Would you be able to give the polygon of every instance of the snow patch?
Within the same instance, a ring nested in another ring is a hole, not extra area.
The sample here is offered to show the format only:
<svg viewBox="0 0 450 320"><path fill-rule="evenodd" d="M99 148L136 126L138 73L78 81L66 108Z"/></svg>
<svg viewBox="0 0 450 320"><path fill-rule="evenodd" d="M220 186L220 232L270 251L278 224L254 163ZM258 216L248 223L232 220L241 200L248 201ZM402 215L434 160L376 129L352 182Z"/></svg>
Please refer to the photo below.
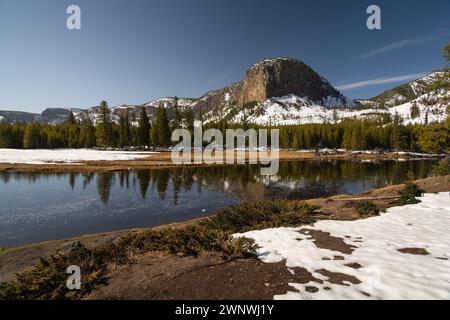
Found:
<svg viewBox="0 0 450 320"><path fill-rule="evenodd" d="M315 278L323 280L322 284L315 282L305 284L291 283L293 290L283 295L275 296L275 299L450 299L450 197L448 192L436 194L425 194L419 204L391 208L380 216L363 220L351 221L320 221L311 226L296 228L280 228L249 232L234 236L243 236L254 239L259 246L258 253L261 260L267 263L277 263L285 260L287 268L292 269L296 267L306 268ZM309 234L299 233L300 229L320 230L342 239L349 245L355 246L354 252L349 254L318 248ZM346 285L332 284L327 277L317 272L322 269L355 277L362 282L358 284L345 283ZM406 248L421 248L427 251L429 255L418 255L403 253L397 250ZM361 265L360 270L345 266L350 263L357 263ZM306 290L307 286L313 286L319 289L315 294ZM345 260L332 260L335 255L343 256Z"/></svg>
<svg viewBox="0 0 450 320"><path fill-rule="evenodd" d="M48 164L69 163L73 164L85 161L123 161L147 158L156 152L137 152L115 151L105 151L89 149L61 149L53 150L41 149L31 150L9 149L0 149L0 163L32 164Z"/></svg>

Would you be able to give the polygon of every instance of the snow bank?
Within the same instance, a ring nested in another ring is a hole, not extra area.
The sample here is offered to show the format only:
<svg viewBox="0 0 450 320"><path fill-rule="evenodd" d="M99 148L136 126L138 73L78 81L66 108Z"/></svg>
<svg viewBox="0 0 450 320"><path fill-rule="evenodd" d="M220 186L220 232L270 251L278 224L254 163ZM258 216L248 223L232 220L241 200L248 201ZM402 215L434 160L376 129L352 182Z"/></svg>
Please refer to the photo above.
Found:
<svg viewBox="0 0 450 320"><path fill-rule="evenodd" d="M31 150L9 149L0 149L0 163L38 164L75 163L85 161L120 161L140 159L148 157L155 152L137 152L115 151L106 151L87 149L61 149L53 150L41 149Z"/></svg>
<svg viewBox="0 0 450 320"><path fill-rule="evenodd" d="M280 228L249 232L242 235L254 239L260 247L258 253L261 260L268 263L275 263L285 260L288 268L300 267L305 268L316 278L323 280L323 284L312 282L305 284L291 283L293 290L283 295L275 296L275 299L450 299L450 197L448 193L426 194L420 204L391 208L381 216L357 221L320 221L311 226L296 228ZM343 239L345 243L357 247L349 254L318 248L311 237L298 231L303 229L324 231ZM360 280L361 284L353 284L346 282L342 285L329 283L329 278L317 272L322 269L353 276ZM429 255L418 255L402 253L397 250L406 248L421 248L427 251ZM307 286L313 286L319 289L317 293L306 292ZM357 263L361 265L360 270L345 266L350 263ZM345 260L333 260L335 256L342 256Z"/></svg>

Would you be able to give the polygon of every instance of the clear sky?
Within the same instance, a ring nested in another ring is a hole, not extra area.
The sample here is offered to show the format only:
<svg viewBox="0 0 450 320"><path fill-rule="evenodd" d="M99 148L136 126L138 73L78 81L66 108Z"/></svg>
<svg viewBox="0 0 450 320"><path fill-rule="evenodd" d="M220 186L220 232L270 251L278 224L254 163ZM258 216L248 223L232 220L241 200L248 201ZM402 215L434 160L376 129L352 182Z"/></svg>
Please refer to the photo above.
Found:
<svg viewBox="0 0 450 320"><path fill-rule="evenodd" d="M263 58L280 56L296 58L305 62L351 98L373 96L387 89L444 65L441 48L450 41L450 1L446 0L388 0L328 0L118 0L0 0L0 109L39 112L48 107L89 107L104 99L111 105L126 104L138 104L165 96L197 97L209 90L219 88L242 79L247 68ZM368 30L366 26L366 9L371 3L381 6L382 30ZM82 30L67 30L66 25L66 8L73 3L81 7Z"/></svg>

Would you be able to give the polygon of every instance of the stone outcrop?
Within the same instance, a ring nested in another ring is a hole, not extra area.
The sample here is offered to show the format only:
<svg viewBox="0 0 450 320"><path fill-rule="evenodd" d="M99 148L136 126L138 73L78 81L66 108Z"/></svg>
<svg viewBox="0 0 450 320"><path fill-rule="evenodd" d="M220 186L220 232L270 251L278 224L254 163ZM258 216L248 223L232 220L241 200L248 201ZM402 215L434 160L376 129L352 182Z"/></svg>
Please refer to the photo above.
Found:
<svg viewBox="0 0 450 320"><path fill-rule="evenodd" d="M275 59L266 59L254 65L247 71L244 79L240 82L231 85L219 90L209 92L200 98L195 106L200 107L207 112L215 108L220 108L227 104L232 105L241 106L254 101L259 103L263 102L272 97L280 97L292 94L302 97L308 97L313 101L324 102L331 97L337 100L345 101L345 97L312 69L304 63L295 59L277 58Z"/></svg>

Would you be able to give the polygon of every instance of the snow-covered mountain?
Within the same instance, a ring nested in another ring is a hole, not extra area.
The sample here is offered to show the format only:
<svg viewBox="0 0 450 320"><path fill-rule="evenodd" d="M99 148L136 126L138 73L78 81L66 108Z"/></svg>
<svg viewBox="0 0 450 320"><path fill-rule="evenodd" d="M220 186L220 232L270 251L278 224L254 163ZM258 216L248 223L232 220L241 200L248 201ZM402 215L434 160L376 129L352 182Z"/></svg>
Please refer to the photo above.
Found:
<svg viewBox="0 0 450 320"><path fill-rule="evenodd" d="M224 109L221 115L206 115L207 121L216 121L228 117L228 122L242 122L244 121L261 125L288 125L307 124L336 123L348 118L363 119L378 119L388 114L393 117L397 114L401 116L404 124L416 124L438 121L444 121L448 115L448 110L446 110L449 104L444 102L444 97L450 98L450 91L446 90L439 90L437 91L425 94L409 102L396 106L390 108L382 109L374 107L370 108L350 107L335 109L330 109L325 106L316 104L308 99L303 98L293 95L277 98L272 98L254 106L250 109L242 110L237 113L232 113L232 109ZM419 112L416 117L411 117L411 107L417 105Z"/></svg>
<svg viewBox="0 0 450 320"><path fill-rule="evenodd" d="M121 114L126 111L134 124L138 122L141 109L145 108L150 119L153 119L159 106L166 107L169 118L172 117L175 103L179 106L181 112L191 108L196 114L202 114L205 123L223 120L230 122L245 122L263 125L287 125L317 123L335 123L348 118L375 118L390 115L399 114L405 123L421 123L445 120L449 112L450 88L448 73L438 71L424 77L389 90L373 98L350 101L322 77L301 61L287 58L266 59L250 67L247 71L243 80L221 89L208 92L199 98L181 98L167 97L137 105L123 105L111 107L113 121L118 122ZM95 106L85 109L46 109L42 114L8 111L0 111L0 122L29 122L36 121L50 123L61 123L67 118L71 110L78 119L87 114L95 123L99 107Z"/></svg>
<svg viewBox="0 0 450 320"><path fill-rule="evenodd" d="M436 83L441 82L440 86L444 86L442 82L447 82L447 91L450 84L448 76L444 71L436 71L421 78L388 90L373 98L368 100L359 100L360 103L364 105L369 104L376 107L394 107L414 100L432 91L436 90Z"/></svg>
<svg viewBox="0 0 450 320"><path fill-rule="evenodd" d="M360 100L344 104L342 100L334 97L328 97L318 101L307 97L292 94L281 97L271 97L263 102L252 105L246 108L239 108L225 104L224 108L209 112L205 117L207 121L219 121L226 118L229 122L245 122L263 125L287 125L321 123L335 123L350 118L362 119L367 118L375 119L388 115L392 116L399 115L405 124L416 124L439 121L444 121L449 114L450 98L450 80L445 72L438 71L424 77L389 90L371 99Z"/></svg>

